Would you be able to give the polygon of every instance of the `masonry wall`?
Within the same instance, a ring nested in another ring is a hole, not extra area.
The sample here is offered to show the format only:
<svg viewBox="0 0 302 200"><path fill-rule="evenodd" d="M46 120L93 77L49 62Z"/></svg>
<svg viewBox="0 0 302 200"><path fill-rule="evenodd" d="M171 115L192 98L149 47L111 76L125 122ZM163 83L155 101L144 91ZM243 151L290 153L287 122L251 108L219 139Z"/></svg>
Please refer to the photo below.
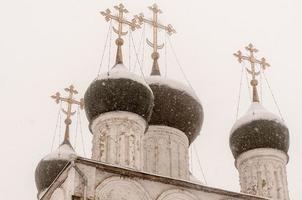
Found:
<svg viewBox="0 0 302 200"><path fill-rule="evenodd" d="M60 184L54 184L42 199L43 200L73 200L84 199L85 195L87 200L167 200L237 200L241 199L256 200L260 200L264 198L256 197L203 186L189 182L139 172L131 171L127 169L103 165L101 167L97 164L93 165L89 165L82 163L77 163L76 166L80 169L80 173L71 166L65 173L67 174L67 178ZM87 182L85 182L83 176L87 178Z"/></svg>

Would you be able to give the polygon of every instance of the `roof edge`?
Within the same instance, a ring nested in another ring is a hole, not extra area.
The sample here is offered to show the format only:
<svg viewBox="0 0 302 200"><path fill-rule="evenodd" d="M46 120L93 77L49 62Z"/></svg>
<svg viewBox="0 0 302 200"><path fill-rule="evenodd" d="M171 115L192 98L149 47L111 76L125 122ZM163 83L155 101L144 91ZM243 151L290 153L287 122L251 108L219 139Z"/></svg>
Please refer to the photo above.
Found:
<svg viewBox="0 0 302 200"><path fill-rule="evenodd" d="M208 193L214 193L223 195L235 198L239 198L242 197L251 200L268 200L267 198L246 194L225 190L207 186L202 185L188 181L159 175L149 173L140 171L136 171L132 169L108 164L102 162L89 159L81 157L77 157L77 159L73 162L78 163L85 164L96 167L97 168L107 172L112 173L118 174L123 176L127 176L132 178L135 177L144 179L152 181L159 182L176 186L180 186L185 188L198 190L201 191Z"/></svg>

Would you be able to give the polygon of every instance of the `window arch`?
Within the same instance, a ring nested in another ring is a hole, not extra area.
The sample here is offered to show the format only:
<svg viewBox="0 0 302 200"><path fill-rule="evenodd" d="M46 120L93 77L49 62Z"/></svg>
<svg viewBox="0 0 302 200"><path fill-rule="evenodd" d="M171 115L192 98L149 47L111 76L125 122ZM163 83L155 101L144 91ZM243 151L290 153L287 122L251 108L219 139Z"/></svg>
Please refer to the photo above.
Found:
<svg viewBox="0 0 302 200"><path fill-rule="evenodd" d="M146 190L137 182L133 180L125 178L115 176L106 179L97 186L96 191L96 200L112 200L110 199L119 200L129 200L127 199L136 200L151 200L151 199Z"/></svg>
<svg viewBox="0 0 302 200"><path fill-rule="evenodd" d="M189 192L185 190L179 189L172 189L174 190L169 190L162 193L157 199L158 200L198 200L198 198L196 196Z"/></svg>

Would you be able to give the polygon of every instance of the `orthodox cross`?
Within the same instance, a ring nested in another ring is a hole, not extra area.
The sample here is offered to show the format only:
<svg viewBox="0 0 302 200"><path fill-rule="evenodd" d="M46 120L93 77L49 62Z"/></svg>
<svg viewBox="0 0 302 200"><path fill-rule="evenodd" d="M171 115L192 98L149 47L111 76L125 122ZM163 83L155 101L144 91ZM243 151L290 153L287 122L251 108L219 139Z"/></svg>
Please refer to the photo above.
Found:
<svg viewBox="0 0 302 200"><path fill-rule="evenodd" d="M72 97L78 93L77 89L76 91L73 85L70 85L69 88L65 88L65 91L69 93L68 97L61 97L60 93L58 92L54 95L51 96L51 98L55 99L55 101L57 104L61 102L66 102L67 104L67 110L62 109L63 113L66 114L65 124L66 126L64 138L64 142L69 142L69 126L72 122L71 117L72 116L76 113L76 111L72 111L72 105L74 104L79 105L82 110L84 107L84 100L82 97L79 102Z"/></svg>
<svg viewBox="0 0 302 200"><path fill-rule="evenodd" d="M240 63L244 60L246 60L250 62L251 66L251 68L246 68L247 72L252 75L252 79L250 83L252 85L253 89L253 102L259 102L259 98L257 89L258 81L256 78L259 74L260 76L261 71L256 69L256 64L259 64L262 69L265 70L267 66L268 67L271 65L267 63L265 58L261 58L261 60L257 60L253 53L258 53L258 49L254 48L255 47L251 44L244 48L248 51L249 51L250 55L248 56L244 56L240 50L236 53L233 54L234 56L238 58L239 63Z"/></svg>
<svg viewBox="0 0 302 200"><path fill-rule="evenodd" d="M130 21L124 18L124 14L128 13L129 11L125 8L123 4L119 4L118 6L114 6L114 7L118 12L118 14L116 15L111 14L111 10L109 9L100 13L104 16L106 21L115 20L117 23L118 21L118 28L113 27L113 31L118 35L118 37L115 42L118 48L117 49L116 60L116 64L121 64L123 63L122 50L121 46L124 44L124 39L123 41L122 36L126 35L128 32L129 31L124 32L123 29L123 25L128 25L131 29L133 32L136 28L137 29L141 27L137 24L136 19L133 19Z"/></svg>
<svg viewBox="0 0 302 200"><path fill-rule="evenodd" d="M153 19L151 20L144 18L144 16L142 13L138 15L135 16L135 17L138 21L140 25L144 23L151 25L153 28L153 42L149 41L148 39L146 40L148 45L153 48L153 52L151 55L152 60L153 58L153 63L151 75L160 75L160 70L158 64L159 55L158 50L163 48L164 46L164 44L159 45L158 42L158 29L162 29L166 31L169 35L171 35L176 32L172 26L173 25L168 24L167 26L163 25L158 22L158 14L161 14L162 12L155 3L153 6L148 7L153 13Z"/></svg>

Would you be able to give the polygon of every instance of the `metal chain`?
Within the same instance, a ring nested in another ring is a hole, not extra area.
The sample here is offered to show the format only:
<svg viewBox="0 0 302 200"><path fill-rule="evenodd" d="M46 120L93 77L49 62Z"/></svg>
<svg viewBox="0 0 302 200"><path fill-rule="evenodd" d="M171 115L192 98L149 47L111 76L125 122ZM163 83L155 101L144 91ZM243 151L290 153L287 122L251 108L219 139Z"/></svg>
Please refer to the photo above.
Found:
<svg viewBox="0 0 302 200"><path fill-rule="evenodd" d="M177 64L179 67L187 83L194 93L196 94L196 93L189 80L184 72L184 71L180 63L175 51L171 42L170 37L168 37L169 44L173 54L176 60ZM204 181L207 186L207 182L202 167L199 156L194 143L193 142L193 147L197 156L198 163L204 180Z"/></svg>
<svg viewBox="0 0 302 200"><path fill-rule="evenodd" d="M248 92L250 100L252 100L251 91L251 89L248 77L247 71L245 71L246 79L248 90Z"/></svg>
<svg viewBox="0 0 302 200"><path fill-rule="evenodd" d="M205 184L208 185L206 178L204 174L204 171L203 171L199 156L198 151L197 152L196 147L194 143L193 142L193 146L196 156L197 156L197 160L202 174Z"/></svg>
<svg viewBox="0 0 302 200"><path fill-rule="evenodd" d="M109 48L108 63L107 70L108 75L110 70L111 53L112 39L112 20L110 20L110 35Z"/></svg>
<svg viewBox="0 0 302 200"><path fill-rule="evenodd" d="M167 69L168 71L167 62L167 34L165 31L165 41L164 45L165 49L164 51L165 55L164 62L165 60L165 78L167 78L167 73L168 73Z"/></svg>
<svg viewBox="0 0 302 200"><path fill-rule="evenodd" d="M171 42L170 37L168 37L169 44L173 54L177 63L177 64L179 67L181 71L181 72L183 75L185 79L185 80L189 86L192 90L195 95L196 95L196 93L189 80L184 72L184 71L177 56L175 51Z"/></svg>
<svg viewBox="0 0 302 200"><path fill-rule="evenodd" d="M141 38L139 44L139 52L141 49L142 43L145 43L143 42L142 42L145 36L145 24L143 27L142 35L141 33ZM135 63L132 71L135 72L137 64L137 60L135 60ZM144 52L144 47L143 49L143 54ZM143 66L143 63L142 64Z"/></svg>
<svg viewBox="0 0 302 200"><path fill-rule="evenodd" d="M79 115L80 109L78 108L80 108L78 105L77 112L77 117L76 128L75 132L74 145L74 150L76 150L77 145L77 141L78 129L79 119Z"/></svg>
<svg viewBox="0 0 302 200"><path fill-rule="evenodd" d="M240 102L241 98L241 93L242 85L243 77L244 67L242 67L240 81L239 90L237 104L236 116L235 121L237 121L239 113Z"/></svg>
<svg viewBox="0 0 302 200"><path fill-rule="evenodd" d="M284 119L279 106L276 99L274 94L269 83L267 78L264 72L264 70L262 73L265 80L267 84L271 94L273 98L273 100L278 110L280 116L283 121L284 121Z"/></svg>
<svg viewBox="0 0 302 200"><path fill-rule="evenodd" d="M190 152L190 156L189 154L190 160L190 170L193 175L193 156L192 149L193 151L192 147L190 148L189 146Z"/></svg>
<svg viewBox="0 0 302 200"><path fill-rule="evenodd" d="M61 138L62 124L62 117L60 113L59 127L59 145L58 143L59 148L61 143L60 140L61 142ZM62 101L60 101L60 110L62 110ZM60 155L60 148L59 149L59 157Z"/></svg>
<svg viewBox="0 0 302 200"><path fill-rule="evenodd" d="M51 152L52 152L54 144L57 131L59 122L60 119L61 121L61 111L62 105L60 102L60 105L57 116L56 123L53 136L52 141L51 148Z"/></svg>
<svg viewBox="0 0 302 200"><path fill-rule="evenodd" d="M138 53L137 53L135 45L134 40L131 34L132 44L133 42L133 48L136 56L137 62L140 68L140 71L142 76L146 83L146 81L145 76L143 72L141 64L139 60Z"/></svg>
<svg viewBox="0 0 302 200"><path fill-rule="evenodd" d="M79 123L80 133L81 135L82 145L84 157L86 157L86 153L85 149L84 140L82 127L81 118L82 120L81 116L81 112L77 112L79 113Z"/></svg>
<svg viewBox="0 0 302 200"><path fill-rule="evenodd" d="M146 42L143 42L142 47L142 55L141 64L144 69L145 64L144 66L145 56L145 50ZM146 38L145 33L146 32L145 29L145 24L144 22L143 29L143 36L142 41L145 41Z"/></svg>
<svg viewBox="0 0 302 200"><path fill-rule="evenodd" d="M99 67L97 75L97 78L100 74L101 70L104 57L108 41L109 33L111 29L111 22L108 27L107 36L106 34L106 39L103 50L101 58Z"/></svg>
<svg viewBox="0 0 302 200"><path fill-rule="evenodd" d="M128 48L129 54L128 52L129 55L129 59L128 57L129 66L128 64L129 68L129 71L131 71L131 36L130 36L132 33L130 26L129 28L129 34L128 38L129 42L129 50Z"/></svg>
<svg viewBox="0 0 302 200"><path fill-rule="evenodd" d="M261 95L260 99L261 97L261 102L263 102L263 86L262 73L264 72L261 72L260 75L260 97ZM263 71L263 69L261 66L260 70Z"/></svg>

